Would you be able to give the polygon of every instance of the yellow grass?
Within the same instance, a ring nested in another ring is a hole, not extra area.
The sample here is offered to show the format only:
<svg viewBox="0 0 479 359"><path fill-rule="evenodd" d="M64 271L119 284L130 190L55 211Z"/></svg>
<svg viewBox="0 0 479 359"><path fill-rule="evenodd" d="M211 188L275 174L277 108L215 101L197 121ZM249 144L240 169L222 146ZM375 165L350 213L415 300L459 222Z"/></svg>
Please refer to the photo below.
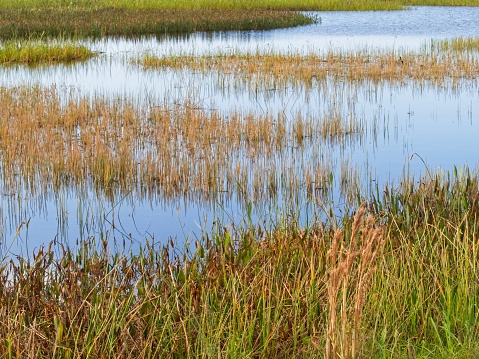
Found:
<svg viewBox="0 0 479 359"><path fill-rule="evenodd" d="M189 102L177 105L143 106L126 99L80 98L66 94L67 104L62 104L61 96L55 88L0 88L0 148L3 176L7 192L16 190L20 184L26 182L33 194L52 183L54 188L90 183L99 191L108 195L133 191L140 197L160 195L165 199L179 196L194 199L213 200L221 193L231 197L247 190L257 200L265 199L278 192L279 177L288 188L306 184L311 191L324 187L331 169L331 163L324 159L320 163L308 161L303 170L310 174L305 179L293 166L292 156L299 159L312 143L323 138L330 140L353 135L362 135L360 127L349 128L350 133L328 129L327 121L338 121L328 115L315 121L303 119L300 115L289 120L282 114L277 116L246 114L233 111L225 115L200 108Z"/></svg>

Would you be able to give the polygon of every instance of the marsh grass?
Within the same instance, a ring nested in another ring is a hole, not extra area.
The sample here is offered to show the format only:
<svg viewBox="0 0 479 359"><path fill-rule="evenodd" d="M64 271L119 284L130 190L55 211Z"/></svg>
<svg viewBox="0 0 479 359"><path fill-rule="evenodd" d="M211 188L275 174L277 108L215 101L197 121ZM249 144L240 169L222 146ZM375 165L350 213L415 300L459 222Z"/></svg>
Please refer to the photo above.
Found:
<svg viewBox="0 0 479 359"><path fill-rule="evenodd" d="M456 169L451 173L430 175L417 183L406 179L398 189L386 188L383 194L379 194L374 202L375 212L382 216L388 228L388 250L394 257L385 256L380 262L379 275L372 289L375 309L371 312L376 331L372 336L382 351L391 346L405 352L408 356L443 357L454 356L461 351L468 348L477 355L477 347L473 344L478 332L478 314L476 310L478 290L474 279L478 274L477 260L478 226L477 222L478 210L477 200L479 196L477 174L471 174L467 169L462 172ZM388 298L389 304L381 303L380 298Z"/></svg>
<svg viewBox="0 0 479 359"><path fill-rule="evenodd" d="M0 9L0 37L5 39L18 38L53 37L92 37L115 36L137 37L143 35L155 35L160 36L173 33L190 33L196 31L260 30L306 25L313 23L314 19L295 12L254 9L250 10L220 10L216 9L186 10L165 10L113 8L85 9L78 8L68 9L56 8L40 8Z"/></svg>
<svg viewBox="0 0 479 359"><path fill-rule="evenodd" d="M220 199L246 196L259 202L273 200L279 191L293 195L298 186L306 185L311 188L330 188L326 181L332 169L331 159L317 151L325 151L327 143L320 148L311 145L322 139L341 142L348 136L363 136L366 130L355 126L355 133L348 134L323 128L330 121L336 121L325 114L324 118L307 120L300 116L289 119L282 113L277 116L243 113L232 110L228 115L202 108L188 101L174 105L140 105L127 98L78 97L73 93L58 93L57 88L0 88L0 145L4 191L15 194L19 188L27 188L32 196L50 187L54 191L64 188L89 187L113 201L116 196L132 193L140 199L154 199L160 196L164 201L179 198L190 200L203 200L210 203ZM302 178L306 171L311 176Z"/></svg>
<svg viewBox="0 0 479 359"><path fill-rule="evenodd" d="M479 38L467 38L459 37L454 39L444 40L431 40L429 45L432 51L436 51L445 52L449 51L464 52L475 52L479 51Z"/></svg>
<svg viewBox="0 0 479 359"><path fill-rule="evenodd" d="M185 68L206 73L216 71L245 78L254 83L272 81L276 84L287 82L293 83L297 82L310 87L314 81L323 81L327 79L340 82L346 80L351 82L370 81L377 83L381 83L385 81L401 84L412 82L417 83L423 83L427 81L435 85L456 84L459 80L476 78L478 74L478 57L464 52L449 52L444 50L448 45L442 44L438 54L437 47L432 46L433 51L423 51L418 53L380 50L375 51L329 52L322 55L313 53L305 55L295 54L256 53L242 54L228 54L197 56L186 55L166 57L160 57L150 54L145 54L133 61L146 69L159 69L166 68L181 69ZM463 43L458 40L453 44Z"/></svg>
<svg viewBox="0 0 479 359"><path fill-rule="evenodd" d="M94 56L94 53L84 46L67 43L54 43L46 41L31 41L11 40L2 42L0 49L0 64L4 65L25 64L31 66L45 64L66 63L76 61L84 61Z"/></svg>
<svg viewBox="0 0 479 359"><path fill-rule="evenodd" d="M136 254L109 248L107 241L85 240L74 250L56 244L35 250L32 257L3 262L0 288L2 356L9 357L168 357L323 357L328 358L385 357L462 358L478 355L477 276L479 193L477 176L456 170L452 173L428 176L417 182L407 179L395 188L386 187L367 203L339 219L332 217L302 228L292 215L278 220L268 228L246 221L242 224L218 223L197 242L195 251L178 248L174 242L159 248L150 237Z"/></svg>
<svg viewBox="0 0 479 359"><path fill-rule="evenodd" d="M348 307L369 291L369 277L374 271L374 258L365 268L356 251L376 253L381 247L382 229L376 226L372 217L367 220L364 208L354 218L353 230L335 231L320 225L302 231L296 223L278 222L278 229L269 229L253 226L227 228L220 226L197 242L197 250L189 255L178 250L173 243L158 249L150 239L137 254L110 251L106 242L84 241L75 252L63 247L57 255L50 246L36 250L31 260L21 259L15 262L2 263L0 294L2 316L0 333L3 339L0 355L8 357L140 357L163 357L167 358L212 356L243 357L289 357L296 356L317 357L324 347L327 325L336 319L328 315L338 310L340 306L328 308L329 299L346 291L355 295L346 299ZM342 325L352 325L360 332L362 305L351 311L356 314L355 321L341 315ZM347 284L340 283L339 293L327 290L338 283L338 271L345 274L347 269L350 280ZM331 332L335 348L346 345L341 337ZM334 257L348 254L349 267L345 268L342 261ZM357 350L361 349L363 341L360 335L354 335ZM325 253L333 240L336 252Z"/></svg>

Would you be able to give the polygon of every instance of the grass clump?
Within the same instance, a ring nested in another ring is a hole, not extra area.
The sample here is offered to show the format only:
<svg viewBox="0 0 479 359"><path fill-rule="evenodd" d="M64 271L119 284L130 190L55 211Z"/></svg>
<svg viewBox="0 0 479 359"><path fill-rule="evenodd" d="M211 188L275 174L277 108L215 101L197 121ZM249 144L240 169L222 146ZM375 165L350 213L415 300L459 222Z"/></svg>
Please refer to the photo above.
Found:
<svg viewBox="0 0 479 359"><path fill-rule="evenodd" d="M354 134L322 127L331 120L328 114L319 122L298 115L288 123L285 115L262 115L234 110L227 114L205 108L189 100L175 104L141 104L127 97L79 96L75 93L61 93L55 88L24 87L0 88L0 151L2 183L6 192L16 193L26 182L31 193L38 193L48 187L55 191L64 188L89 187L113 200L115 196L133 193L138 199L157 198L168 200L179 198L186 200L213 202L220 198L230 198L254 195L256 201L262 202L276 198L279 189L293 193L299 181L304 181L303 172L310 172L306 177L308 187L325 187L330 173L330 161L326 158L314 161L303 155L320 136L332 140L364 135L365 131L358 127L352 127ZM293 157L295 163L305 164L298 168L292 167ZM229 156L217 156L226 152Z"/></svg>
<svg viewBox="0 0 479 359"><path fill-rule="evenodd" d="M75 61L84 61L95 55L88 47L72 44L58 44L41 41L15 41L11 40L3 42L0 48L0 64L6 65L21 64L32 65L64 63Z"/></svg>

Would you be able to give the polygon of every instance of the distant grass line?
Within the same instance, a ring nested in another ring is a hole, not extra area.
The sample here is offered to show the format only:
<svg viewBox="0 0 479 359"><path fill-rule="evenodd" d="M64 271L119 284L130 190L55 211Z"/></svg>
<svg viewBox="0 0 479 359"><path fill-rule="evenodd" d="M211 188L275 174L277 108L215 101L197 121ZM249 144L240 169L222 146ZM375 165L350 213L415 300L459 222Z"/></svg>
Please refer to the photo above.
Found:
<svg viewBox="0 0 479 359"><path fill-rule="evenodd" d="M190 33L195 31L262 30L291 27L311 24L315 20L294 11L356 11L379 10L401 10L410 5L460 5L479 6L479 0L431 0L402 2L394 0L362 0L352 1L334 0L322 1L312 0L298 1L276 0L247 0L243 1L231 0L199 0L195 1L181 0L174 1L162 0L102 0L98 1L88 0L20 0L14 1L0 0L0 38L19 38L45 36L54 37L58 36L83 37L159 35L181 33Z"/></svg>
<svg viewBox="0 0 479 359"><path fill-rule="evenodd" d="M0 0L0 8L66 8L70 9L74 8L89 9L112 8L137 9L166 10L191 10L210 9L229 10L233 9L248 10L254 9L273 10L385 10L396 10L402 8L401 2L396 0L357 0L353 1L333 0L322 1L314 0L240 0L176 0L172 1L168 0L83 0L18 0L14 1Z"/></svg>
<svg viewBox="0 0 479 359"><path fill-rule="evenodd" d="M250 10L254 9L271 10L317 11L380 10L398 10L410 5L419 6L479 6L479 0L357 0L353 1L333 0L320 1L316 0L222 0L139 0L27 0L11 1L7 0L0 0L0 9L24 8L25 9L56 8L75 9L97 9L112 8L135 9L164 10L198 10L207 9L230 10Z"/></svg>
<svg viewBox="0 0 479 359"><path fill-rule="evenodd" d="M6 66L16 64L36 65L60 63L86 60L95 55L88 47L72 44L55 44L43 41L7 41L0 44L0 64Z"/></svg>
<svg viewBox="0 0 479 359"><path fill-rule="evenodd" d="M5 39L14 38L51 37L87 37L120 36L162 35L176 33L190 33L196 31L263 30L278 28L291 27L310 24L315 21L311 18L291 11L249 10L217 10L213 9L191 10L142 10L113 8L93 9L85 9L40 8L36 9L6 9L0 10L0 37Z"/></svg>

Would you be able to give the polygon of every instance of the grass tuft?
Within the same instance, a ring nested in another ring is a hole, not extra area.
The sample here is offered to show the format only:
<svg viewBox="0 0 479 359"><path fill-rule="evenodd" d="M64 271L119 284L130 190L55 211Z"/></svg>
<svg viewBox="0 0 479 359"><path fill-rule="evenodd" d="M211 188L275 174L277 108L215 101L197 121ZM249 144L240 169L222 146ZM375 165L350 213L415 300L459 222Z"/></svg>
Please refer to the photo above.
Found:
<svg viewBox="0 0 479 359"><path fill-rule="evenodd" d="M2 42L0 49L0 64L7 65L20 64L24 64L32 66L43 64L66 63L76 61L84 61L94 56L94 53L84 46L69 44L54 43L42 41L28 41L11 40Z"/></svg>

